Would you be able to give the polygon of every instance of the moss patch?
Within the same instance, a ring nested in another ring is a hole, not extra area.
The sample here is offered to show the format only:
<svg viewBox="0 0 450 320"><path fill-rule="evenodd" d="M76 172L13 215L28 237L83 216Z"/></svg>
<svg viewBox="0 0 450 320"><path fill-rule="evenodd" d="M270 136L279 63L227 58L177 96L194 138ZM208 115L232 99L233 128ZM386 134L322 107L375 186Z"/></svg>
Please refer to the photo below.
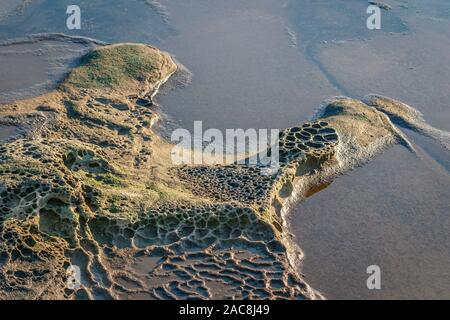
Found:
<svg viewBox="0 0 450 320"><path fill-rule="evenodd" d="M131 81L142 81L149 77L154 78L153 73L159 70L156 62L158 59L158 53L150 48L145 46L128 46L124 45L111 48L108 50L98 49L88 54L82 59L81 66L74 70L64 83L79 88L91 89L96 88L112 88L125 85Z"/></svg>

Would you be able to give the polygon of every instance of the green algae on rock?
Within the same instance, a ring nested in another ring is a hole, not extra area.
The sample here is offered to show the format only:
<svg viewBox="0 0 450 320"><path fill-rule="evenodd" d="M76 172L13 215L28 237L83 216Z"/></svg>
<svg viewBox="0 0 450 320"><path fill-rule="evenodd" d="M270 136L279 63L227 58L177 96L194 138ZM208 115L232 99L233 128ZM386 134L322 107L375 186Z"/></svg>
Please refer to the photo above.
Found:
<svg viewBox="0 0 450 320"><path fill-rule="evenodd" d="M280 140L280 168L268 176L264 167L239 164L200 166L172 166L170 159L171 145L151 128L158 116L149 102L159 86L178 69L169 55L149 46L134 44L122 44L101 47L88 54L79 67L75 68L57 90L42 96L1 106L0 124L27 127L26 133L0 144L0 298L55 299L86 299L144 297L152 299L209 298L244 299L314 299L323 297L308 286L296 270L302 252L292 244L284 218L290 206L339 174L365 162L393 143L405 143L405 139L384 113L360 101L343 97L332 98L325 103L311 122L281 131ZM81 287L74 290L67 287L67 267L77 265L81 272Z"/></svg>
<svg viewBox="0 0 450 320"><path fill-rule="evenodd" d="M160 59L160 52L156 50L149 50L147 46L129 45L117 45L107 47L107 49L100 49L93 51L85 56L82 60L80 65L73 71L69 75L61 87L68 87L72 86L79 89L84 88L90 89L97 88L108 88L115 89L128 86L133 81L144 79L151 83L155 83L159 80L159 72L162 68L161 64L165 61Z"/></svg>

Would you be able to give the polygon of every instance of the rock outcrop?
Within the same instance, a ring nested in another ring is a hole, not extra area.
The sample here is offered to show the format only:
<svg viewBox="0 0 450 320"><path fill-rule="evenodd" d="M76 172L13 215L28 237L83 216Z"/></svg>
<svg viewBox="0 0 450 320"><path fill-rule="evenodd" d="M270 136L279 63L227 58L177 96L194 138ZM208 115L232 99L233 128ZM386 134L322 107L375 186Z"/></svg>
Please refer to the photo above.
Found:
<svg viewBox="0 0 450 320"><path fill-rule="evenodd" d="M102 46L88 54L56 91L36 98L0 106L0 124L25 128L21 134L1 143L0 149L0 299L24 298L28 299L143 298L157 299L210 298L316 299L322 296L309 287L298 273L296 264L301 254L291 241L284 217L292 204L306 197L339 174L364 163L393 143L408 143L374 99L368 103L340 96L326 101L311 122L281 131L279 139L280 167L269 175L263 166L239 164L200 166L173 166L170 160L171 144L151 129L158 117L151 103L153 94L176 70L176 65L169 55L149 46L133 44ZM77 265L81 272L81 286L74 289L67 287L67 267Z"/></svg>

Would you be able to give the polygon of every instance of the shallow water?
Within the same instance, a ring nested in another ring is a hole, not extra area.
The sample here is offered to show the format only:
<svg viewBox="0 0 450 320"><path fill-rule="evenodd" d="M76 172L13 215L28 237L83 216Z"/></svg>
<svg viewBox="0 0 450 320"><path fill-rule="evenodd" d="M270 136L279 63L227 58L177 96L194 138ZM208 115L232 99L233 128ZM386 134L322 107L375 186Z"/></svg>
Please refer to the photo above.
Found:
<svg viewBox="0 0 450 320"><path fill-rule="evenodd" d="M448 197L450 197L450 176L442 167L424 162L402 147L396 146L367 165L337 179L328 188L312 197L298 207L291 222L293 231L305 254L302 271L306 276L306 281L331 299L435 299L449 298L450 290L450 275L448 267L450 263L450 226ZM367 275L366 268L371 265L378 265L381 269L381 290L368 290L366 286Z"/></svg>
<svg viewBox="0 0 450 320"><path fill-rule="evenodd" d="M20 37L35 33L44 33L63 32L69 35L87 36L109 42L139 42L154 43L170 34L171 30L165 22L161 13L146 4L146 0L131 0L127 1L115 0L100 0L92 1L86 0L76 1L82 12L82 30L68 30L66 26L66 10L69 5L73 5L74 1L66 0L60 0L56 2L51 0L32 0L22 14L16 15L0 23L0 35L1 39Z"/></svg>
<svg viewBox="0 0 450 320"><path fill-rule="evenodd" d="M337 179L329 188L300 204L292 218L293 231L305 255L302 270L310 284L330 298L414 298L418 299L448 298L450 294L450 256L448 232L450 225L448 197L450 188L449 164L450 154L438 144L417 134L404 130L418 149L418 157L398 146L382 155L366 166ZM367 41L348 41L342 40L323 46L317 53L317 60L347 92L354 96L362 96L371 91L401 99L419 109L430 123L445 130L449 130L450 113L448 109L450 68L448 68L450 47L449 30L449 4L443 1L434 1L426 5L409 0L409 8L396 9L410 31L392 34ZM369 291L366 286L366 267L373 264L380 265L382 273L382 291Z"/></svg>
<svg viewBox="0 0 450 320"><path fill-rule="evenodd" d="M68 31L65 27L65 8L70 1L35 0L22 14L0 22L0 40L42 32L60 32L91 37L110 42L126 41L149 42L169 51L193 73L192 82L185 88L168 92L157 99L166 112L185 127L191 128L194 120L203 120L204 127L227 128L284 128L306 120L314 111L322 100L332 95L343 94L358 97L373 92L401 99L422 111L431 124L450 131L449 91L450 65L450 4L446 0L420 1L389 1L394 10L383 13L383 29L374 33L364 29L366 0L316 2L311 0L287 1L270 0L230 1L208 0L162 0L157 7L148 6L142 1L79 1L84 19L81 31ZM448 155L440 147L421 137L407 132L424 152L419 158L401 147L395 147L365 166L337 179L332 185L300 205L292 216L293 231L306 255L302 270L310 284L329 298L414 298L449 297L449 198ZM0 81L0 95L17 91L17 95L46 79L49 62L35 56L15 56L0 62L0 74L18 70L11 66L23 68L12 77L13 81ZM382 291L368 291L365 285L366 266L377 263L382 269Z"/></svg>
<svg viewBox="0 0 450 320"><path fill-rule="evenodd" d="M7 75L0 78L0 103L10 102L18 98L27 98L39 95L54 89L57 85L65 76L70 69L78 63L78 59L86 53L88 49L93 47L93 44L87 44L73 43L65 41L47 40L27 42L20 42L8 45L0 45L0 70L2 75Z"/></svg>
<svg viewBox="0 0 450 320"><path fill-rule="evenodd" d="M175 54L176 58L193 72L193 81L186 89L176 91L159 99L169 114L182 121L183 126L191 128L194 120L203 120L204 127L223 128L285 128L306 120L324 98L338 93L319 70L312 65L301 51L297 50L288 32L288 22L283 16L284 9L279 1L266 0L250 1L221 1L169 1L168 8L175 28L179 33L162 44L162 47Z"/></svg>

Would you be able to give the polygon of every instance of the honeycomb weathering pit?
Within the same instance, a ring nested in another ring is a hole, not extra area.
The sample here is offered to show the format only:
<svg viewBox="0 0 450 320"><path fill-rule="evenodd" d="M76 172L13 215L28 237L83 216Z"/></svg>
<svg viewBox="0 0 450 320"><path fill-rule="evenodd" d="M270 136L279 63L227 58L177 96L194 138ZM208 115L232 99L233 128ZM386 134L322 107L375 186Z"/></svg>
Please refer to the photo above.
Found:
<svg viewBox="0 0 450 320"><path fill-rule="evenodd" d="M240 164L201 166L172 166L170 160L171 145L152 128L158 114L152 107L152 94L178 69L170 56L152 47L134 44L103 46L90 52L55 91L36 98L19 101L2 106L0 124L25 128L22 133L0 144L0 298L54 299L121 298L179 299L183 298L316 299L322 296L309 287L296 271L300 251L292 243L283 218L291 204L304 198L310 190L330 181L337 175L366 162L390 145L407 142L378 104L375 108L355 99L339 97L326 101L312 121L281 131L279 139L281 168L272 175L263 174L263 167ZM81 287L73 290L67 288L67 267L77 264L81 271ZM389 113L396 107L392 104Z"/></svg>

